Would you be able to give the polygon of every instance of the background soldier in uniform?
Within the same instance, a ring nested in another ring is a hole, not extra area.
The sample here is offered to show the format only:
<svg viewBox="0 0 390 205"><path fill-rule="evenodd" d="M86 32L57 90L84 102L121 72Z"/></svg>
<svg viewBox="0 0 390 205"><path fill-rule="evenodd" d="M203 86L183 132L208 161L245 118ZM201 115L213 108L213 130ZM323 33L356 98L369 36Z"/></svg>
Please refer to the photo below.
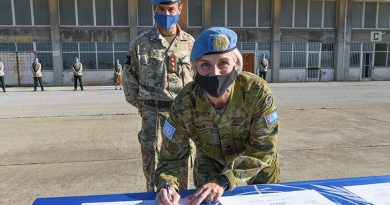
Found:
<svg viewBox="0 0 390 205"><path fill-rule="evenodd" d="M83 89L82 76L83 66L78 57L75 58L75 63L73 65L74 82L74 90L77 90L77 79L79 82L79 84L82 91Z"/></svg>
<svg viewBox="0 0 390 205"><path fill-rule="evenodd" d="M121 80L122 76L122 65L120 64L118 59L117 59L115 64L114 67L114 78L115 90L117 90L117 86L119 86L120 90L122 90L122 84Z"/></svg>
<svg viewBox="0 0 390 205"><path fill-rule="evenodd" d="M262 54L262 57L260 61L260 77L264 79L265 80L266 80L266 76L268 69L268 65L269 67L268 61L265 57L265 54Z"/></svg>
<svg viewBox="0 0 390 205"><path fill-rule="evenodd" d="M32 65L32 69L34 81L34 91L37 91L38 82L39 82L41 89L41 91L44 91L42 80L42 75L41 68L42 68L41 64L38 59L39 58L35 58L35 60L33 64Z"/></svg>
<svg viewBox="0 0 390 205"><path fill-rule="evenodd" d="M267 82L252 73L242 72L242 56L236 48L237 34L230 29L219 27L215 27L202 32L197 38L192 49L191 60L193 67L196 71L195 81L187 85L178 95L175 99L170 110L169 118L165 123L163 129L163 137L158 168L156 172L155 182L159 191L156 197L157 204L177 204L180 197L177 191L184 188L177 179L180 179L185 171L182 167L182 160L189 152L188 138L192 139L196 146L196 155L194 167L194 182L197 189L189 198L189 204L194 205L204 202L215 202L219 200L225 190L231 190L241 183L255 184L260 183L274 183L279 181L279 162L277 150L278 117L271 90ZM172 201L168 197L167 191L164 187L165 182L169 184Z"/></svg>
<svg viewBox="0 0 390 205"><path fill-rule="evenodd" d="M4 69L4 64L0 59L0 81L2 88L3 92L6 92L5 87L4 74L5 76Z"/></svg>
<svg viewBox="0 0 390 205"><path fill-rule="evenodd" d="M177 23L183 6L181 2L177 0L152 0L156 25L151 29L137 37L131 44L129 52L125 64L123 80L124 91L126 99L130 104L138 108L142 118L142 128L138 135L139 140L141 147L143 162L143 169L147 185L147 191L155 191L155 186L152 179L157 165L159 151L161 144L161 128L172 101L180 90L189 82L193 80L193 74L190 63L189 57L194 40L193 37L181 29ZM179 179L185 188L188 186L188 173ZM184 156L186 162L180 165L187 170L189 165L190 156Z"/></svg>

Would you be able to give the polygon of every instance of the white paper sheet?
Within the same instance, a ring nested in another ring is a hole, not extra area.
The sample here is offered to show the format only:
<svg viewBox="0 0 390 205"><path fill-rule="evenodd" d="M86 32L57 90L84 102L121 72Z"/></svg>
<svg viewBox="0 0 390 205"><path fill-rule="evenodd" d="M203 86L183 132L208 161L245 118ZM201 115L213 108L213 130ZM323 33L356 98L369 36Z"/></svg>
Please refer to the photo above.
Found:
<svg viewBox="0 0 390 205"><path fill-rule="evenodd" d="M156 205L156 204L155 200L142 200L144 201L139 200L137 201L127 201L111 202L107 202L89 203L83 203L80 205ZM188 205L188 199L186 198L182 198L184 199L180 199L179 204L180 205Z"/></svg>
<svg viewBox="0 0 390 205"><path fill-rule="evenodd" d="M263 194L247 195L235 196L223 197L220 201L222 205L235 205L239 204L252 205L276 205L274 204L281 205L336 205L328 199L323 196L319 193L313 190L305 190L303 191L298 191L275 193Z"/></svg>
<svg viewBox="0 0 390 205"><path fill-rule="evenodd" d="M313 190L305 190L303 191L298 191L286 192L263 194L244 195L236 196L232 196L222 197L218 205L235 205L239 204L250 205L276 205L274 204L281 205L336 205L319 193ZM155 200L147 200L143 201L134 201L112 202L88 203L84 203L81 205L155 205ZM188 198L184 198L180 200L180 205L188 205Z"/></svg>
<svg viewBox="0 0 390 205"><path fill-rule="evenodd" d="M355 186L345 186L344 188L364 199L367 201L376 205L390 205L390 183L382 183L378 184L361 185Z"/></svg>

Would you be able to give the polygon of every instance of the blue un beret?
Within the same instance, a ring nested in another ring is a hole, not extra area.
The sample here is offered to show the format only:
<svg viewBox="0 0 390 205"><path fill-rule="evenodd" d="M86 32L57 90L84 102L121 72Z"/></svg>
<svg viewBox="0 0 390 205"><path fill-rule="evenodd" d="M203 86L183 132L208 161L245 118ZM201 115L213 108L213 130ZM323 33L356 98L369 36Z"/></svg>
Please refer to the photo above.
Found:
<svg viewBox="0 0 390 205"><path fill-rule="evenodd" d="M203 55L212 54L224 53L229 52L236 48L237 34L233 31L227 28L221 27L213 27L204 31L198 35L195 41L191 52L190 61L192 62L196 60Z"/></svg>
<svg viewBox="0 0 390 205"><path fill-rule="evenodd" d="M180 1L181 0L151 0L152 5L154 6L161 3L176 3Z"/></svg>

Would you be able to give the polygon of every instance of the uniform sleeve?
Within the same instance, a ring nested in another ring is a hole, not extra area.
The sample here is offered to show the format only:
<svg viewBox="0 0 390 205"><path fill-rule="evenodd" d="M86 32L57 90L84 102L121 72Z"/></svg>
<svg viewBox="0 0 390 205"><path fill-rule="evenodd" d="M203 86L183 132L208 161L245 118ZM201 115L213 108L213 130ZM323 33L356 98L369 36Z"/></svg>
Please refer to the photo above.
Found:
<svg viewBox="0 0 390 205"><path fill-rule="evenodd" d="M155 173L154 181L158 191L165 186L163 185L167 182L173 187L178 190L180 190L187 187L182 187L179 182L181 178L182 179L187 177L188 167L188 158L190 155L190 150L189 135L183 124L179 123L177 113L182 113L180 110L175 108L175 106L172 106L169 119L165 123L163 128L162 141L161 151L160 151L158 168Z"/></svg>
<svg viewBox="0 0 390 205"><path fill-rule="evenodd" d="M244 154L236 158L224 168L223 173L229 180L229 189L234 189L239 183L249 183L256 177L260 175L265 178L262 182L265 183L270 183L277 182L271 180L271 175L276 173L268 173L268 168L271 166L276 166L277 160L277 137L279 120L271 91L269 87L265 86L256 97L258 100L252 112L252 122L250 127L249 142L246 142L245 150Z"/></svg>
<svg viewBox="0 0 390 205"><path fill-rule="evenodd" d="M127 102L139 109L140 109L140 103L138 97L139 89L138 85L139 83L138 78L139 68L139 64L137 59L135 42L133 42L126 57L126 60L124 65L122 83L125 96Z"/></svg>

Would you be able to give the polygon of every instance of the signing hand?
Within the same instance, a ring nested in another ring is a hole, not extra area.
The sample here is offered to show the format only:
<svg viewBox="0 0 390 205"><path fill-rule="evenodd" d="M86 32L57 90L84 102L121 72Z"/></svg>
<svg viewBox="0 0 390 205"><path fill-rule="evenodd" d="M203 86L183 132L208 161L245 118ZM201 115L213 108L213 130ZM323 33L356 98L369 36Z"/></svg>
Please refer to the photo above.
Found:
<svg viewBox="0 0 390 205"><path fill-rule="evenodd" d="M172 199L172 201L169 199L167 190L164 188L163 188L157 193L156 198L156 204L159 205L178 205L180 197L180 196L177 192L175 188L171 187L170 188L170 192Z"/></svg>
<svg viewBox="0 0 390 205"><path fill-rule="evenodd" d="M202 186L195 192L189 196L189 204L192 205L198 205L202 203L202 201L205 201L206 203L213 202L218 202L221 197L224 191L224 188L218 184L213 182L210 182Z"/></svg>

